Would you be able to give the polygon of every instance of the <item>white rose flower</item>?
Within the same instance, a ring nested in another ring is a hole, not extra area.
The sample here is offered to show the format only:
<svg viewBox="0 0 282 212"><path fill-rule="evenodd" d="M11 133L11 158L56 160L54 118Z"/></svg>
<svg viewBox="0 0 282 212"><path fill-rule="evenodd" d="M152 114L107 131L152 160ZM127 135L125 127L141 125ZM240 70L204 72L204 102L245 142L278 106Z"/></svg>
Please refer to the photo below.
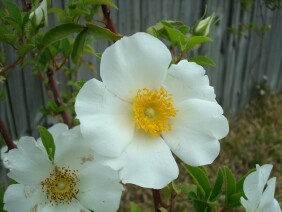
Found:
<svg viewBox="0 0 282 212"><path fill-rule="evenodd" d="M123 183L132 183L143 187L160 189L177 177L179 172L177 165L171 151L186 163L194 166L198 166L212 163L219 153L220 147L218 140L224 137L228 132L228 121L223 115L223 111L220 105L216 102L213 88L209 86L209 81L204 69L199 65L183 60L178 65L170 64L172 59L169 50L161 41L146 33L138 33L129 37L125 37L106 49L102 56L100 70L103 83L95 79L88 80L77 95L75 106L77 117L80 121L82 135L88 140L92 140L91 145L99 154L114 158L108 164L115 169L120 169L120 177Z"/></svg>
<svg viewBox="0 0 282 212"><path fill-rule="evenodd" d="M41 24L43 20L46 25L48 25L47 7L47 1L45 0L43 0L40 4L35 10L36 11L31 12L29 16L29 18L31 21L34 17L35 19L35 23L37 26Z"/></svg>
<svg viewBox="0 0 282 212"><path fill-rule="evenodd" d="M19 142L16 149L10 150L4 158L8 168L10 169L8 176L18 182L19 184L10 185L7 189L4 196L4 209L10 212L27 212L31 211L44 212L66 212L64 211L73 212L82 211L87 212L91 210L98 211L114 211L118 209L121 195L123 188L119 181L117 172L105 166L100 165L96 162L91 149L86 145L82 138L78 127L68 130L67 126L63 124L57 124L48 130L53 135L56 147L54 163L50 161L40 139L36 141L31 137L22 137Z"/></svg>
<svg viewBox="0 0 282 212"><path fill-rule="evenodd" d="M245 180L243 186L244 195L248 198L240 197L241 203L247 212L281 212L280 206L277 201L274 197L275 189L276 178L274 177L268 180L271 170L273 166L268 164L262 166L256 165L256 170L247 176ZM266 186L267 183L267 188Z"/></svg>

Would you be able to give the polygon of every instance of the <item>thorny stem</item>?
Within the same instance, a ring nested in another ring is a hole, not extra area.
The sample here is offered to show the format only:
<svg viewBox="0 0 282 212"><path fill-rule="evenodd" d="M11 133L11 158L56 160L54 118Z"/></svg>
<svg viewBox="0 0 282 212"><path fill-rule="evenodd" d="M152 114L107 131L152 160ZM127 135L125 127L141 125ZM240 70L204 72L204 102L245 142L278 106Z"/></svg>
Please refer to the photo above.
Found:
<svg viewBox="0 0 282 212"><path fill-rule="evenodd" d="M152 189L153 199L154 200L155 212L161 212L160 207L164 206L163 205L161 197L160 190L156 189Z"/></svg>
<svg viewBox="0 0 282 212"><path fill-rule="evenodd" d="M110 10L108 6L106 5L102 5L102 9L105 21L106 28L113 32L113 33L118 34L118 32L111 18Z"/></svg>
<svg viewBox="0 0 282 212"><path fill-rule="evenodd" d="M14 144L12 138L11 140L11 136L10 136L8 131L5 126L3 121L2 120L0 116L0 133L1 133L8 148L8 151L12 149L16 148L18 147Z"/></svg>
<svg viewBox="0 0 282 212"><path fill-rule="evenodd" d="M53 70L49 68L48 67L47 74L48 78L48 82L54 97L55 101L58 106L63 106L64 104L64 103L59 92L59 91L56 79L55 79ZM65 124L68 124L66 125L70 126L70 122L66 111L64 109L61 113L62 118Z"/></svg>

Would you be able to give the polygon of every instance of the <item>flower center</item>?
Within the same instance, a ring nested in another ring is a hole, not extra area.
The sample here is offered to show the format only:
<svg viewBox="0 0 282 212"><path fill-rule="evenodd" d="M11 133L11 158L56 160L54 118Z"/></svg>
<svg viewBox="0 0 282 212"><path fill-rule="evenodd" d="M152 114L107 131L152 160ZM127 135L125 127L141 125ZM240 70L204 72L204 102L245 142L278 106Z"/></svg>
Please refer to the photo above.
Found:
<svg viewBox="0 0 282 212"><path fill-rule="evenodd" d="M56 204L67 204L71 202L73 198L77 195L79 191L76 187L76 185L79 180L77 176L77 171L75 170L70 170L63 167L62 168L56 167L55 167L53 171L48 178L41 182L42 188L47 197L47 198L51 203Z"/></svg>
<svg viewBox="0 0 282 212"><path fill-rule="evenodd" d="M146 88L140 89L138 91L133 104L134 116L134 120L138 129L143 129L146 133L150 133L153 136L159 136L163 131L167 132L171 130L172 128L170 121L170 118L175 116L177 112L173 104L172 94L168 93L162 86L159 90L151 90Z"/></svg>

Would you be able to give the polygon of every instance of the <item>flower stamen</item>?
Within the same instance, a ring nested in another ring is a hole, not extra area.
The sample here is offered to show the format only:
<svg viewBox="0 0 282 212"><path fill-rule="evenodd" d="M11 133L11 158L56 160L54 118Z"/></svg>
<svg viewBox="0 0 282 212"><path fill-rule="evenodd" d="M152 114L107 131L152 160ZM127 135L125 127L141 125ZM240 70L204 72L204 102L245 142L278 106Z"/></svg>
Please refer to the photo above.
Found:
<svg viewBox="0 0 282 212"><path fill-rule="evenodd" d="M78 171L74 170L70 170L65 168L66 167L58 168L60 167L55 167L53 171L48 178L41 182L42 188L47 197L47 199L51 202L49 203L58 204L69 204L72 200L77 195L79 191L76 187L77 182L79 182L79 180L76 173Z"/></svg>
<svg viewBox="0 0 282 212"><path fill-rule="evenodd" d="M159 136L163 131L167 132L171 130L172 128L170 121L170 118L175 116L177 112L173 104L172 94L168 93L162 86L160 89L154 90L146 89L148 88L139 89L136 96L133 104L134 116L134 120L138 129L143 129L146 133L150 133L153 136Z"/></svg>

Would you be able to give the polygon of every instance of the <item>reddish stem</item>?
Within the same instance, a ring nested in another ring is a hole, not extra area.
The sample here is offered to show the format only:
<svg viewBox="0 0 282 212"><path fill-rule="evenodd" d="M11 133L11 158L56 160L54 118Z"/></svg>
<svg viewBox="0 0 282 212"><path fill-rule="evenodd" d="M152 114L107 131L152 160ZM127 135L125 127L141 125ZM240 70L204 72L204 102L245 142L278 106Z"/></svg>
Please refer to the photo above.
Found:
<svg viewBox="0 0 282 212"><path fill-rule="evenodd" d="M64 104L64 103L59 92L59 91L56 79L55 79L53 70L49 69L47 70L48 82L54 97L55 101L58 106L63 106ZM70 122L66 111L65 110L61 112L61 115L64 122L66 124L69 126L70 126Z"/></svg>
<svg viewBox="0 0 282 212"><path fill-rule="evenodd" d="M12 149L17 148L17 147L13 142L13 140L12 140L10 135L4 124L4 123L1 118L0 116L0 133L1 133L8 148L8 151Z"/></svg>
<svg viewBox="0 0 282 212"><path fill-rule="evenodd" d="M153 189L152 188L153 200L154 200L155 212L161 212L160 207L162 207L163 203L162 202L160 191L161 190Z"/></svg>
<svg viewBox="0 0 282 212"><path fill-rule="evenodd" d="M106 5L102 5L102 9L105 21L106 28L113 32L113 33L118 34L118 32L111 18L110 10L108 6Z"/></svg>
<svg viewBox="0 0 282 212"><path fill-rule="evenodd" d="M31 8L31 3L27 2L26 0L22 0L23 10L23 12L28 12Z"/></svg>

